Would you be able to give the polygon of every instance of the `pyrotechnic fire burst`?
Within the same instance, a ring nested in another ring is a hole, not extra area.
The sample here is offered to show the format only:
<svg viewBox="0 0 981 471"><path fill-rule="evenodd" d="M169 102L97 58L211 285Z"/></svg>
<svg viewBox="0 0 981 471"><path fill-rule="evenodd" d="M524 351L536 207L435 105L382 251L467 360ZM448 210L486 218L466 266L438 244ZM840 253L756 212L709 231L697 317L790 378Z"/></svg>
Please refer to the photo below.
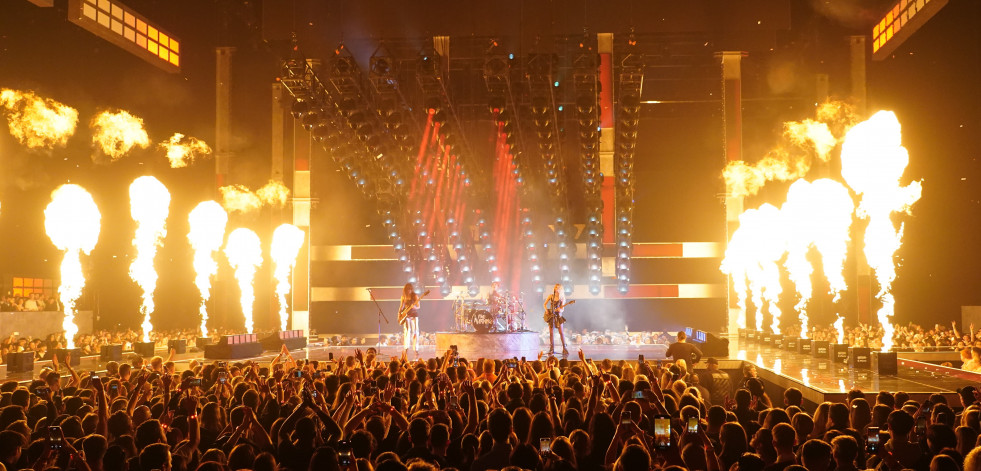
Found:
<svg viewBox="0 0 981 471"><path fill-rule="evenodd" d="M298 253L304 242L305 234L302 230L291 224L282 224L274 231L271 249L271 257L275 264L274 275L277 281L276 291L279 301L280 310L279 311L281 330L287 330L288 317L286 297L291 289L290 273L295 264Z"/></svg>
<svg viewBox="0 0 981 471"><path fill-rule="evenodd" d="M783 233L780 211L771 204L763 204L760 208L747 210L740 216L740 227L734 232L721 267L722 271L733 276L737 302L744 313L746 309L747 291L752 294L752 300L757 309L756 330L763 330L763 313L765 308L771 317L771 328L774 333L780 333L779 321L781 316L778 303L781 291L778 262L785 251L785 237ZM740 315L740 328L745 328L745 315Z"/></svg>
<svg viewBox="0 0 981 471"><path fill-rule="evenodd" d="M213 254L221 248L223 241L228 217L224 209L216 201L206 201L197 205L190 213L188 239L194 251L194 258L193 265L196 273L195 282L201 297L199 312L201 319L201 333L204 338L208 336L207 322L208 318L207 302L210 298L211 278L218 272L218 266Z"/></svg>
<svg viewBox="0 0 981 471"><path fill-rule="evenodd" d="M769 181L792 181L803 177L810 171L814 158L824 163L830 159L830 154L839 141L839 136L853 123L854 115L848 106L839 102L827 102L817 108L817 120L807 119L802 121L784 123L783 142L766 156L752 164L742 161L731 162L725 169L723 174L729 194L733 196L747 196L755 194Z"/></svg>
<svg viewBox="0 0 981 471"><path fill-rule="evenodd" d="M238 228L230 233L224 251L225 255L234 271L241 293L240 301L245 323L245 327L248 333L253 333L253 313L254 295L253 282L257 268L262 264L262 257L260 240L256 233L246 228Z"/></svg>
<svg viewBox="0 0 981 471"><path fill-rule="evenodd" d="M211 154L211 148L202 140L179 133L175 133L168 141L160 143L159 147L165 149L171 168L182 168L187 166L196 159L205 157Z"/></svg>
<svg viewBox="0 0 981 471"><path fill-rule="evenodd" d="M129 271L130 277L138 284L142 291L142 300L140 311L144 318L142 325L144 343L150 341L149 335L152 330L151 315L155 308L153 296L158 277L154 267L154 260L158 247L166 233L166 220L169 214L170 194L166 187L156 178L149 176L141 176L130 185L131 215L137 226L133 242L137 252Z"/></svg>
<svg viewBox="0 0 981 471"><path fill-rule="evenodd" d="M883 328L882 351L888 351L892 349L894 328L891 322L895 301L891 291L892 283L896 277L895 254L901 245L903 225L897 230L891 218L893 212L908 213L911 207L921 196L922 186L918 180L906 186L901 186L900 181L909 162L908 151L902 146L901 125L893 112L880 111L869 119L853 127L847 134L841 153L842 175L850 187L862 197L858 210L858 215L869 220L864 237L864 254L879 284L877 298L882 304L876 315Z"/></svg>
<svg viewBox="0 0 981 471"><path fill-rule="evenodd" d="M101 215L91 195L82 187L72 184L59 186L52 194L52 200L45 209L45 229L48 236L57 248L65 252L61 267L61 283L59 289L59 298L64 310L63 328L65 329L66 345L69 349L74 348L74 336L79 331L74 322L77 300L80 296L85 285L85 280L80 258L81 253L88 255L98 242L101 225Z"/></svg>
<svg viewBox="0 0 981 471"><path fill-rule="evenodd" d="M255 192L264 205L283 207L287 203L289 195L289 189L281 182L272 180Z"/></svg>
<svg viewBox="0 0 981 471"><path fill-rule="evenodd" d="M811 278L814 269L807 257L810 246L815 247L822 257L825 272L835 302L839 299L841 291L846 288L842 272L846 254L854 205L846 189L840 184L828 179L820 179L812 183L802 179L795 182L788 191L787 201L782 207L788 231L787 257L784 264L800 298L795 307L801 322L801 338L807 338L808 320L807 305L813 294Z"/></svg>
<svg viewBox="0 0 981 471"><path fill-rule="evenodd" d="M125 111L121 110L117 112L103 111L93 119L90 126L93 132L93 145L100 150L113 161L117 160L125 155L135 147L146 148L151 144L147 133L143 127L143 120Z"/></svg>
<svg viewBox="0 0 981 471"><path fill-rule="evenodd" d="M65 146L69 138L74 134L78 119L78 113L75 109L51 99L39 97L30 91L22 92L10 89L1 89L0 94L0 106L5 109L8 120L8 127L10 132L21 144L31 148L51 148L57 146Z"/></svg>
<svg viewBox="0 0 981 471"><path fill-rule="evenodd" d="M219 189L222 197L222 205L227 211L244 213L254 211L265 205L269 206L282 207L287 203L290 191L282 182L270 181L254 192L245 186L240 184L224 186Z"/></svg>

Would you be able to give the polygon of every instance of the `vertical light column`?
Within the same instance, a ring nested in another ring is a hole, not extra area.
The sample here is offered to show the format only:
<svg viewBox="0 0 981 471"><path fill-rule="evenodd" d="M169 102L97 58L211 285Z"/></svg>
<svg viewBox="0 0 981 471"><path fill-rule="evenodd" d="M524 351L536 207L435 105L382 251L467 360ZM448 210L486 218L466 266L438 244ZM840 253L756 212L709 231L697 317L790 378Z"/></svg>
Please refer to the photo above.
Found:
<svg viewBox="0 0 981 471"><path fill-rule="evenodd" d="M609 255L615 253L613 249L605 250L615 243L616 226L615 215L615 197L614 160L615 140L613 60L613 33L598 33L597 38L597 48L600 58L599 76L600 136L599 150L600 172L602 176L601 191L601 197L603 204L601 218L603 229L602 242L604 246L602 261L602 277L607 278L615 277L615 258Z"/></svg>
<svg viewBox="0 0 981 471"><path fill-rule="evenodd" d="M722 95L725 163L742 160L742 120L741 97L741 60L747 53L740 51L724 51L716 55L721 59L722 85ZM743 212L744 200L742 196L732 196L727 187L725 200L726 220L726 228L725 241L727 245L730 236L738 226L738 217ZM737 332L737 316L744 315L736 303L736 298L732 290L731 283L727 276L727 327L730 334Z"/></svg>
<svg viewBox="0 0 981 471"><path fill-rule="evenodd" d="M292 273L292 282L290 328L304 330L304 335L309 336L310 294L310 248L312 239L311 228L311 180L310 163L314 142L311 134L304 129L299 121L294 119L292 129L293 133L292 198L292 224L305 232L306 236L296 259L296 264ZM311 60L311 67L316 70L319 66L319 61Z"/></svg>
<svg viewBox="0 0 981 471"><path fill-rule="evenodd" d="M863 120L867 117L867 93L866 70L867 53L865 36L849 36L851 91L850 99L858 116ZM853 236L851 240L852 248L852 253L856 254L856 296L858 321L865 323L878 322L872 316L872 303L874 295L872 284L872 274L871 269L864 255L863 245L863 238Z"/></svg>
<svg viewBox="0 0 981 471"><path fill-rule="evenodd" d="M235 47L216 47L216 115L214 157L215 163L215 181L214 194L218 196L218 189L227 184L226 180L229 166L229 161L232 156L230 148L232 134L230 101L232 69L232 58ZM211 316L220 326L228 322L231 298L228 289L229 283L227 272L219 271L215 278L211 297L215 314Z"/></svg>

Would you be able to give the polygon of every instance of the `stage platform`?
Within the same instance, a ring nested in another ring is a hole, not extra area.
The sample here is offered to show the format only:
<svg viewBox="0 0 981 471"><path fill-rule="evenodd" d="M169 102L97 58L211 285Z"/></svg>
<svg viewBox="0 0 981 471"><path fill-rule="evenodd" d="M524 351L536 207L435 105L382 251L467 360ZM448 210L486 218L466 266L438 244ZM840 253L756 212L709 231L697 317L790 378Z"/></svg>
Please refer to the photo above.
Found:
<svg viewBox="0 0 981 471"><path fill-rule="evenodd" d="M899 354L897 375L881 375L871 370L850 368L847 364L831 362L828 358L818 358L811 356L735 338L730 338L730 352L734 354L728 360L720 361L720 368L728 370L736 369L744 360L757 366L758 377L781 389L795 387L801 390L806 400L814 403L843 401L849 390L856 389L869 393L881 391L904 391L911 394L912 399L920 401L934 393L945 394L950 404L960 404L956 395L958 389L981 382L981 374L941 366L921 360L935 361L937 355L925 355L914 352ZM740 378L739 372L732 377Z"/></svg>
<svg viewBox="0 0 981 471"><path fill-rule="evenodd" d="M847 364L834 363L827 359L814 357L735 338L730 338L730 357L720 357L720 368L730 373L735 384L741 376L741 367L746 362L756 365L758 374L768 385L771 396L776 400L784 388L795 387L802 391L806 400L811 403L842 400L850 389L859 389L868 393L882 390L909 392L914 399L921 400L930 394L938 393L946 395L953 405L958 403L956 393L959 388L981 382L981 374L939 366L940 357L936 354L900 353L898 375L880 375L874 371L849 368ZM473 359L480 356L502 358L526 356L530 361L547 347L535 346L531 338L534 333L522 333L521 337L525 344L516 344L523 350L491 349L484 343L490 339L465 338L465 334L440 335L440 349L435 345L421 346L418 355L410 351L409 360L432 358L443 355L451 344L457 345L463 357ZM667 346L663 345L569 345L570 360L575 361L580 346L589 359L636 360L639 354L650 360L664 359ZM306 348L291 351L295 358L327 360L332 352L336 358L353 355L356 349L376 348L382 360L402 356L402 346L328 346L312 341ZM96 356L81 357L81 363L76 369L80 371L105 371L105 364ZM40 361L35 363L33 373L9 373L4 376L6 380L29 381L51 362ZM190 360L203 360L203 352L190 348L187 353L174 357L179 370L186 369ZM252 359L262 362L272 361L277 352L268 351ZM166 349L157 349L156 354L166 358ZM125 362L132 354L127 352L123 357ZM700 362L695 369L704 368L704 362ZM475 353L465 349L472 347L478 349ZM507 334L483 334L489 336Z"/></svg>

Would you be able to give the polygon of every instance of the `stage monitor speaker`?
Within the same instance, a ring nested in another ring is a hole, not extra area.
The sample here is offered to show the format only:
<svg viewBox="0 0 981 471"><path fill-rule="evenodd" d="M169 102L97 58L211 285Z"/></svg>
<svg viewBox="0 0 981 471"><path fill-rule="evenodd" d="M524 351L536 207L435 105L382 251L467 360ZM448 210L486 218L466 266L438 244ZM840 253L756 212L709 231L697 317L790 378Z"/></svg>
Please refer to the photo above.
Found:
<svg viewBox="0 0 981 471"><path fill-rule="evenodd" d="M19 372L33 372L35 354L32 352L21 352L19 353L9 353L7 356L7 368L8 372L16 373Z"/></svg>
<svg viewBox="0 0 981 471"><path fill-rule="evenodd" d="M208 345L214 344L215 339L208 337L198 337L195 342L195 346L199 349L204 349Z"/></svg>
<svg viewBox="0 0 981 471"><path fill-rule="evenodd" d="M66 356L70 356L70 366L79 366L82 354L82 349L75 349L57 349L53 352L57 357L59 362L63 364L65 361Z"/></svg>
<svg viewBox="0 0 981 471"><path fill-rule="evenodd" d="M100 361L104 362L115 361L117 362L122 361L122 344L114 344L112 345L103 345L100 350Z"/></svg>
<svg viewBox="0 0 981 471"><path fill-rule="evenodd" d="M174 339L168 341L168 354L170 350L175 350L177 354L182 354L186 353L187 343L187 339Z"/></svg>
<svg viewBox="0 0 981 471"><path fill-rule="evenodd" d="M700 331L695 331L694 344L698 346L704 357L726 357L729 353L729 340L718 336L710 332Z"/></svg>
<svg viewBox="0 0 981 471"><path fill-rule="evenodd" d="M285 344L289 350L293 350L305 348L307 344L307 339L303 334L301 329L276 332L261 340L262 348L267 351L277 351Z"/></svg>
<svg viewBox="0 0 981 471"><path fill-rule="evenodd" d="M155 342L139 342L133 344L133 352L147 360L155 356Z"/></svg>

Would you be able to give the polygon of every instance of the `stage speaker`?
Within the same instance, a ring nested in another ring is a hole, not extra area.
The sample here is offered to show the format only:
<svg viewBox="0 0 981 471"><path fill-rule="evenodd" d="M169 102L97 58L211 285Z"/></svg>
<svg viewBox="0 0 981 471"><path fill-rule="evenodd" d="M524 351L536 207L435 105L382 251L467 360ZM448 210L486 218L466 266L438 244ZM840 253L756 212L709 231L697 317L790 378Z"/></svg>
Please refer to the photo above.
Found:
<svg viewBox="0 0 981 471"><path fill-rule="evenodd" d="M887 352L873 351L871 357L872 369L878 372L879 375L892 375L894 376L898 374L898 357L896 352L892 351Z"/></svg>
<svg viewBox="0 0 981 471"><path fill-rule="evenodd" d="M797 337L793 336L785 336L783 342L783 349L791 351L797 351L799 342L802 340Z"/></svg>
<svg viewBox="0 0 981 471"><path fill-rule="evenodd" d="M811 352L812 356L823 359L827 359L829 354L829 342L827 341L811 340Z"/></svg>
<svg viewBox="0 0 981 471"><path fill-rule="evenodd" d="M182 354L186 353L187 343L187 339L174 339L169 341L168 342L168 352L173 349L178 354Z"/></svg>
<svg viewBox="0 0 981 471"><path fill-rule="evenodd" d="M726 357L729 353L729 340L726 338L722 338L712 333L703 331L695 331L694 343L702 352L704 357Z"/></svg>
<svg viewBox="0 0 981 471"><path fill-rule="evenodd" d="M848 364L850 368L857 369L871 369L871 349L866 347L850 347L848 350Z"/></svg>
<svg viewBox="0 0 981 471"><path fill-rule="evenodd" d="M70 355L70 365L74 367L79 365L82 354L81 349L56 349L54 353L57 357L60 364L65 362L66 355Z"/></svg>
<svg viewBox="0 0 981 471"><path fill-rule="evenodd" d="M277 351L285 344L289 350L293 350L305 348L307 344L307 338L303 335L303 331L298 329L283 331L276 332L261 340L262 348L267 351Z"/></svg>
<svg viewBox="0 0 981 471"><path fill-rule="evenodd" d="M848 344L838 344L836 343L829 346L829 359L834 362L843 364L847 363L849 354L848 351Z"/></svg>
<svg viewBox="0 0 981 471"><path fill-rule="evenodd" d="M114 361L118 362L122 361L122 344L114 344L112 345L103 345L100 350L100 361L105 362Z"/></svg>
<svg viewBox="0 0 981 471"><path fill-rule="evenodd" d="M783 335L778 334L774 334L772 337L772 344L774 348L779 349L783 348L783 343L784 339Z"/></svg>
<svg viewBox="0 0 981 471"><path fill-rule="evenodd" d="M148 360L154 356L155 356L155 343L151 342L141 342L133 344L133 351L138 355Z"/></svg>
<svg viewBox="0 0 981 471"><path fill-rule="evenodd" d="M204 337L198 337L195 342L195 346L199 349L204 349L208 345L214 344L214 338Z"/></svg>
<svg viewBox="0 0 981 471"><path fill-rule="evenodd" d="M7 368L8 372L16 373L17 372L33 372L35 354L33 352L21 352L19 353L9 353L7 356Z"/></svg>

